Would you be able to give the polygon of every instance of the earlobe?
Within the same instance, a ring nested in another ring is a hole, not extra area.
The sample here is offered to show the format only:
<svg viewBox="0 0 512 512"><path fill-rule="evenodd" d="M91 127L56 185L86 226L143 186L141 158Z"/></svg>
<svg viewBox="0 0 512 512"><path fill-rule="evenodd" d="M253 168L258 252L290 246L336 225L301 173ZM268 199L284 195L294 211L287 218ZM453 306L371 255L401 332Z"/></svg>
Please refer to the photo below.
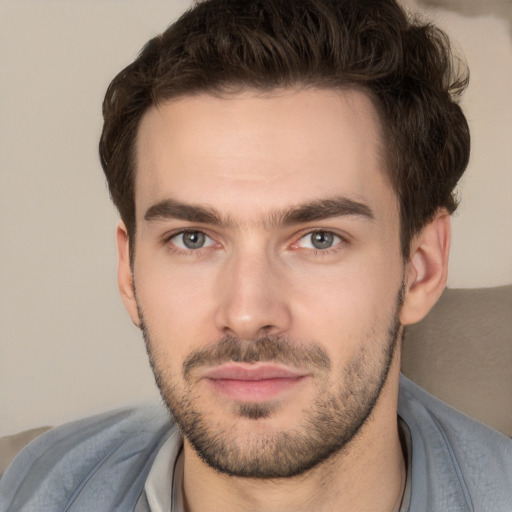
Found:
<svg viewBox="0 0 512 512"><path fill-rule="evenodd" d="M401 313L401 323L405 325L415 323L421 320L433 306L446 286L449 253L451 236L450 227L450 217L448 212L443 209L438 212L433 220L423 228L421 232L417 235L411 244L411 251L410 258L406 266L406 284L404 301Z"/></svg>
<svg viewBox="0 0 512 512"><path fill-rule="evenodd" d="M122 299L133 323L140 328L140 320L137 306L130 259L130 249L129 236L125 224L121 221L118 226L116 232L118 251L118 284Z"/></svg>

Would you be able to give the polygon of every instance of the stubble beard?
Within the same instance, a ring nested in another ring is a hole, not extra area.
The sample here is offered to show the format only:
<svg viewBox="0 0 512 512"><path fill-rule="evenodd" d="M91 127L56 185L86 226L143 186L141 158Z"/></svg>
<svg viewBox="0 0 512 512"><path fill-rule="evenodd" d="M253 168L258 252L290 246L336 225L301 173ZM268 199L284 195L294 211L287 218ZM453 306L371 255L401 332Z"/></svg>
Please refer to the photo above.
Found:
<svg viewBox="0 0 512 512"><path fill-rule="evenodd" d="M195 368L232 361L251 363L259 361L282 363L309 369L316 375L327 374L330 368L330 360L323 347L311 343L303 344L282 336L269 336L248 342L232 337L224 338L209 348L193 352L183 362L182 381L167 368L163 357L158 356L140 308L141 327L150 361L161 396L184 436L190 443L203 461L218 472L232 476L251 478L285 478L300 475L346 449L361 430L373 411L387 381L391 365L401 338L399 315L403 299L403 286L399 292L393 317L386 328L379 332L374 331L361 344L359 350L344 368L336 390L320 389L309 409L304 411L302 418L297 418L296 426L287 430L273 431L265 434L253 432L244 439L236 439L234 426L222 422L222 413L214 423L198 405L200 397L193 385L192 376ZM279 406L272 402L235 404L231 413L243 420L259 421L271 416Z"/></svg>

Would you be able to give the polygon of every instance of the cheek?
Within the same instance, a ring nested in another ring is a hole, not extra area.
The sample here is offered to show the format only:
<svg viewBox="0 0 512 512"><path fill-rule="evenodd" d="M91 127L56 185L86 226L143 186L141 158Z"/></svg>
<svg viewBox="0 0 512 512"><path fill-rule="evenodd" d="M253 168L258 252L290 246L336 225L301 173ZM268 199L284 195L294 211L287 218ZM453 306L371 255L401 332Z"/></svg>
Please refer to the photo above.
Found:
<svg viewBox="0 0 512 512"><path fill-rule="evenodd" d="M190 352L193 346L216 339L213 331L208 328L212 323L206 320L211 315L212 307L212 300L213 276L208 277L207 273L202 272L199 277L192 264L187 270L182 267L178 269L169 264L160 264L153 260L152 264L146 265L141 257L135 265L135 280L138 302L149 332L153 346L159 351L169 352L174 359L179 359Z"/></svg>
<svg viewBox="0 0 512 512"><path fill-rule="evenodd" d="M395 261L391 264L384 258L362 258L358 261L334 266L329 269L321 268L304 273L295 275L293 296L297 298L294 307L294 316L297 334L306 339L315 339L324 344L330 343L337 351L341 347L346 351L355 350L363 339L370 339L373 333L387 330L393 319L396 307L396 301L402 278L402 266Z"/></svg>

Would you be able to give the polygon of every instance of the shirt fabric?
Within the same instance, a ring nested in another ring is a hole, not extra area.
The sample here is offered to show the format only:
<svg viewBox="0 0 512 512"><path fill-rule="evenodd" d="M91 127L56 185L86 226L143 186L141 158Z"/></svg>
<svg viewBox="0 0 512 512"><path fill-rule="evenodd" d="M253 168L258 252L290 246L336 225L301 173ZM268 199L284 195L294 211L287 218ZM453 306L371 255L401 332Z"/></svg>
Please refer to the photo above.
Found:
<svg viewBox="0 0 512 512"><path fill-rule="evenodd" d="M0 479L0 512L88 512L92 511L181 512L182 506L179 479L183 476L180 456L182 439L176 426L162 407L148 406L115 411L62 426L44 434L29 444L16 458ZM408 433L408 478L401 512L512 512L512 440L456 411L433 397L403 376L400 381L398 414Z"/></svg>

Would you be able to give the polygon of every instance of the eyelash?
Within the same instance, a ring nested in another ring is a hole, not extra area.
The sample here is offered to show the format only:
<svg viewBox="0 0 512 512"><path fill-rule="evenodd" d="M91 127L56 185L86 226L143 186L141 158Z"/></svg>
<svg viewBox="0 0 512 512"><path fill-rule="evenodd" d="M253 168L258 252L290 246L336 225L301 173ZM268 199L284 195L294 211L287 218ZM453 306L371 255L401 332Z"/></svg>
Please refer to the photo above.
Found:
<svg viewBox="0 0 512 512"><path fill-rule="evenodd" d="M323 257L331 255L337 253L349 244L349 240L344 236L331 230L325 229L313 229L302 233L297 237L295 242L292 245L292 247L297 246L301 240L308 236L311 236L317 233L327 234L332 235L339 240L332 246L324 249L312 248L307 248L308 254L312 254L316 257ZM296 250L301 249L298 246Z"/></svg>
<svg viewBox="0 0 512 512"><path fill-rule="evenodd" d="M204 229L186 229L167 235L162 242L169 247L172 252L178 255L191 256L198 256L202 254L202 250L216 245L214 238L209 235ZM327 256L340 251L350 243L347 237L327 229L317 229L319 228L302 232L290 246L295 250L299 250L301 247L296 247L301 240L309 235L310 236L316 233L330 234L339 239L339 241L334 246L324 249L305 248L308 252L308 253L316 257L320 257ZM194 249L183 249L175 245L172 240L178 236L187 234L188 233L196 233L205 235L206 237L214 242L210 245Z"/></svg>
<svg viewBox="0 0 512 512"><path fill-rule="evenodd" d="M168 246L171 251L175 254L182 256L199 256L202 254L202 250L211 246L202 247L196 249L183 249L175 245L172 241L175 238L181 235L184 235L188 233L193 233L202 234L206 236L210 240L214 241L213 237L210 236L205 230L201 229L186 229L173 233L165 237L163 241L164 245ZM215 241L214 243L210 245L215 245Z"/></svg>

